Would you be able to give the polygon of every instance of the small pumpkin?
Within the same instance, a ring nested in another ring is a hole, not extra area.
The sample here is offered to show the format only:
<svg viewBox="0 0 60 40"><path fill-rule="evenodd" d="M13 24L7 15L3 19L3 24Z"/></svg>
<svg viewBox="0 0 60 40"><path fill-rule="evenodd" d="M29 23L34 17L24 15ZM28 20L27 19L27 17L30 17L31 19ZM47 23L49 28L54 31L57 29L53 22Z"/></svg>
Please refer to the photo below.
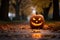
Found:
<svg viewBox="0 0 60 40"><path fill-rule="evenodd" d="M39 15L32 15L30 19L30 25L32 29L42 29L44 25L44 17L42 15L38 14Z"/></svg>

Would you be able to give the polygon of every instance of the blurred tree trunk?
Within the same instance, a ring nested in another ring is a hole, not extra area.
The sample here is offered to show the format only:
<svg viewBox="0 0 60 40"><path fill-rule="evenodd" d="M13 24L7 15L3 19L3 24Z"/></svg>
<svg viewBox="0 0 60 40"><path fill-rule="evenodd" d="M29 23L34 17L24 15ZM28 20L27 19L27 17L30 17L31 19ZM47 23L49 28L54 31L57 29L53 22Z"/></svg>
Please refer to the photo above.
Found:
<svg viewBox="0 0 60 40"><path fill-rule="evenodd" d="M3 21L8 20L8 16L9 6L9 0L1 0L1 4L0 15L0 20L5 20Z"/></svg>
<svg viewBox="0 0 60 40"><path fill-rule="evenodd" d="M18 0L16 0L15 10L16 12L15 11L16 15L16 19L19 20L20 19L19 12L20 7L19 9L20 5L18 2Z"/></svg>
<svg viewBox="0 0 60 40"><path fill-rule="evenodd" d="M59 0L53 0L53 20L59 20Z"/></svg>
<svg viewBox="0 0 60 40"><path fill-rule="evenodd" d="M21 15L22 20L27 20L27 16L26 15L22 10Z"/></svg>
<svg viewBox="0 0 60 40"><path fill-rule="evenodd" d="M52 7L52 2L50 2L49 6L45 8L43 8L43 13L45 20L48 20L48 15L51 5Z"/></svg>
<svg viewBox="0 0 60 40"><path fill-rule="evenodd" d="M16 16L15 19L22 20L23 16L22 15L25 15L20 11L23 11L23 13L25 9L30 2L31 1L25 0L15 0L15 3L11 1L11 3L15 9ZM20 13L21 15L19 15L19 11ZM21 9L23 10L20 10ZM24 18L25 18L25 17L24 16ZM23 20L24 20L24 19L23 18Z"/></svg>
<svg viewBox="0 0 60 40"><path fill-rule="evenodd" d="M15 18L16 20L20 20L19 10L20 8L20 4L21 0L15 0L16 3L11 2L13 3L12 4L15 9L16 17Z"/></svg>

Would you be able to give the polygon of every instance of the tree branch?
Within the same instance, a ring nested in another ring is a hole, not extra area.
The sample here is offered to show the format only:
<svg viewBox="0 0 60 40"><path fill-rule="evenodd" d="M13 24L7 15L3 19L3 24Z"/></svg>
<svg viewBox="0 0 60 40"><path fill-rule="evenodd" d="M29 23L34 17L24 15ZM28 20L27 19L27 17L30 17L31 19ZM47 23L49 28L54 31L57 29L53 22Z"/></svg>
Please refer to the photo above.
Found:
<svg viewBox="0 0 60 40"><path fill-rule="evenodd" d="M21 4L22 0L19 0L18 4Z"/></svg>
<svg viewBox="0 0 60 40"><path fill-rule="evenodd" d="M50 8L52 6L52 2L51 1L48 8Z"/></svg>
<svg viewBox="0 0 60 40"><path fill-rule="evenodd" d="M45 7L46 8L42 7L44 9L48 9L49 10L52 5L52 2L50 2L48 7L47 8Z"/></svg>
<svg viewBox="0 0 60 40"><path fill-rule="evenodd" d="M12 3L12 0L11 3L14 8L16 7L16 4Z"/></svg>
<svg viewBox="0 0 60 40"><path fill-rule="evenodd" d="M14 4L12 4L15 9L16 5Z"/></svg>

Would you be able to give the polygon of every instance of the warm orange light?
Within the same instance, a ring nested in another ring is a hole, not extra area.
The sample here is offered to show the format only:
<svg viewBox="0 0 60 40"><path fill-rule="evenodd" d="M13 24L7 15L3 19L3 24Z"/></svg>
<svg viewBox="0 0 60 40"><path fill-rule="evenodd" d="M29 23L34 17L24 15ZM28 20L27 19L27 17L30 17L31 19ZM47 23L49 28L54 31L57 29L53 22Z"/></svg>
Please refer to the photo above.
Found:
<svg viewBox="0 0 60 40"><path fill-rule="evenodd" d="M33 20L36 20L34 17Z"/></svg>
<svg viewBox="0 0 60 40"><path fill-rule="evenodd" d="M39 33L34 33L36 34L32 34L32 38L38 38L36 39L41 38L42 38L43 35Z"/></svg>
<svg viewBox="0 0 60 40"><path fill-rule="evenodd" d="M48 25L45 24L43 28L45 29L49 28Z"/></svg>

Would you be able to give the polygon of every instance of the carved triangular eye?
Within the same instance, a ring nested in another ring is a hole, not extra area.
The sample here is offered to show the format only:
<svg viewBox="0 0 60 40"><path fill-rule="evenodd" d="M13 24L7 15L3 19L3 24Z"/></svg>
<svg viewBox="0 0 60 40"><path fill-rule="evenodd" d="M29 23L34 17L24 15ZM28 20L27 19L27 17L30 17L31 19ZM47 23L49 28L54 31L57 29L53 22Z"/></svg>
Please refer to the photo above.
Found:
<svg viewBox="0 0 60 40"><path fill-rule="evenodd" d="M33 20L36 20L34 17Z"/></svg>
<svg viewBox="0 0 60 40"><path fill-rule="evenodd" d="M41 20L41 18L37 19L40 20Z"/></svg>

